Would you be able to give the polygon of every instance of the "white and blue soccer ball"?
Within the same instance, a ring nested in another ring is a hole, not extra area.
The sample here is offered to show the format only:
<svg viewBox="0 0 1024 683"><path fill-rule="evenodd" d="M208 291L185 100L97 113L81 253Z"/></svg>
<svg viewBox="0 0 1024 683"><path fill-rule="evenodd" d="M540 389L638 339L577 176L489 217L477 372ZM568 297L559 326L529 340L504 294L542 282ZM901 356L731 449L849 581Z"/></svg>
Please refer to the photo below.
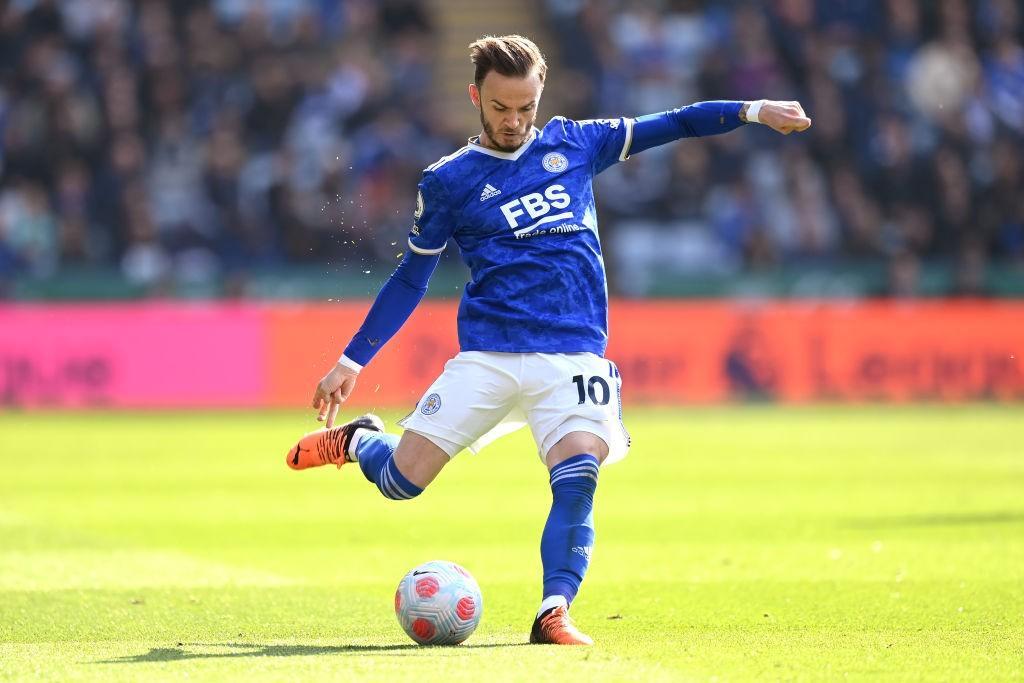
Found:
<svg viewBox="0 0 1024 683"><path fill-rule="evenodd" d="M399 622L410 638L422 645L456 645L466 640L476 629L482 616L483 600L479 585L468 571L456 563L438 560L422 564L409 571L402 579L395 594L395 610Z"/></svg>

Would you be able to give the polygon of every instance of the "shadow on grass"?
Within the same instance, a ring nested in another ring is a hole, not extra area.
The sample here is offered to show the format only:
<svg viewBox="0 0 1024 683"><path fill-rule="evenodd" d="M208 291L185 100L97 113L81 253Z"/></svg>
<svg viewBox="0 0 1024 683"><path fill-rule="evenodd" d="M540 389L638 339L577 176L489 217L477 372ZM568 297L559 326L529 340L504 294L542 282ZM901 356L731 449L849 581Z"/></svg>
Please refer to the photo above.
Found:
<svg viewBox="0 0 1024 683"><path fill-rule="evenodd" d="M909 515L852 520L845 525L855 528L867 529L878 528L957 526L1003 524L1024 522L1024 512L1010 511L981 513L962 513Z"/></svg>
<svg viewBox="0 0 1024 683"><path fill-rule="evenodd" d="M473 644L466 645L426 647L410 643L406 644L378 645L267 645L240 643L190 643L171 648L152 648L146 653L103 660L93 661L94 664L165 662L200 659L218 659L252 657L281 657L344 654L412 654L416 651L431 652L435 654L446 651L453 652L469 649L515 647L529 645L524 642ZM189 648L231 648L236 651L224 652L191 652Z"/></svg>

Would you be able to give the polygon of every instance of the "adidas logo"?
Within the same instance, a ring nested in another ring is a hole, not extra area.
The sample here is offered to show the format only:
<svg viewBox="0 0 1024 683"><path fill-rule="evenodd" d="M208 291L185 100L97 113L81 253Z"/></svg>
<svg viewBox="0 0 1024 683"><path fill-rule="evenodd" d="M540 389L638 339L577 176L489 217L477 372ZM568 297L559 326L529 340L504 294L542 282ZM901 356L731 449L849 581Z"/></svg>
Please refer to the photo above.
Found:
<svg viewBox="0 0 1024 683"><path fill-rule="evenodd" d="M480 200L481 202L492 198L502 193L501 191L488 183L485 186L480 196Z"/></svg>

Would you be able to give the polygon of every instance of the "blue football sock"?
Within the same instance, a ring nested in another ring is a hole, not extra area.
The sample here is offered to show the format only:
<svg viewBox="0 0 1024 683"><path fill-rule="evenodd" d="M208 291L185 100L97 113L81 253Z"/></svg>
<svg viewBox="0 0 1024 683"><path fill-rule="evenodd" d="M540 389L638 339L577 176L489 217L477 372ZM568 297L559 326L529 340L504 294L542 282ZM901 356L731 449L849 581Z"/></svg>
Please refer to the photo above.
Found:
<svg viewBox="0 0 1024 683"><path fill-rule="evenodd" d="M368 431L362 435L356 447L357 461L366 479L374 483L385 497L396 500L412 499L422 493L423 489L410 482L398 469L392 457L399 441L399 435Z"/></svg>
<svg viewBox="0 0 1024 683"><path fill-rule="evenodd" d="M595 536L592 511L599 470L599 461L595 456L588 454L578 454L551 468L550 479L553 499L551 509L541 538L541 551L543 570L543 595L546 604L553 596L563 596L567 605L572 603L587 570Z"/></svg>

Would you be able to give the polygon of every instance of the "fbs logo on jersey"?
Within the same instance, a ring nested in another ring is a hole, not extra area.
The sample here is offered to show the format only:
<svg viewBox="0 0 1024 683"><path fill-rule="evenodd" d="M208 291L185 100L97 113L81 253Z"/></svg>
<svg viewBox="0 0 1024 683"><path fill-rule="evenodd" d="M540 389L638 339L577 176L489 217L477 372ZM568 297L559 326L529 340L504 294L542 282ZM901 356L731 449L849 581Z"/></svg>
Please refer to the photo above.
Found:
<svg viewBox="0 0 1024 683"><path fill-rule="evenodd" d="M490 183L486 184L481 193L479 200L482 202L501 194L501 190L494 187Z"/></svg>
<svg viewBox="0 0 1024 683"><path fill-rule="evenodd" d="M543 224L565 219L572 219L574 214L570 211L551 215L552 209L564 209L569 206L572 199L561 184L553 184L541 192L528 194L501 205L500 208L510 228L518 235L528 232ZM529 216L525 220L532 221L527 226L520 228L519 223L520 218Z"/></svg>

